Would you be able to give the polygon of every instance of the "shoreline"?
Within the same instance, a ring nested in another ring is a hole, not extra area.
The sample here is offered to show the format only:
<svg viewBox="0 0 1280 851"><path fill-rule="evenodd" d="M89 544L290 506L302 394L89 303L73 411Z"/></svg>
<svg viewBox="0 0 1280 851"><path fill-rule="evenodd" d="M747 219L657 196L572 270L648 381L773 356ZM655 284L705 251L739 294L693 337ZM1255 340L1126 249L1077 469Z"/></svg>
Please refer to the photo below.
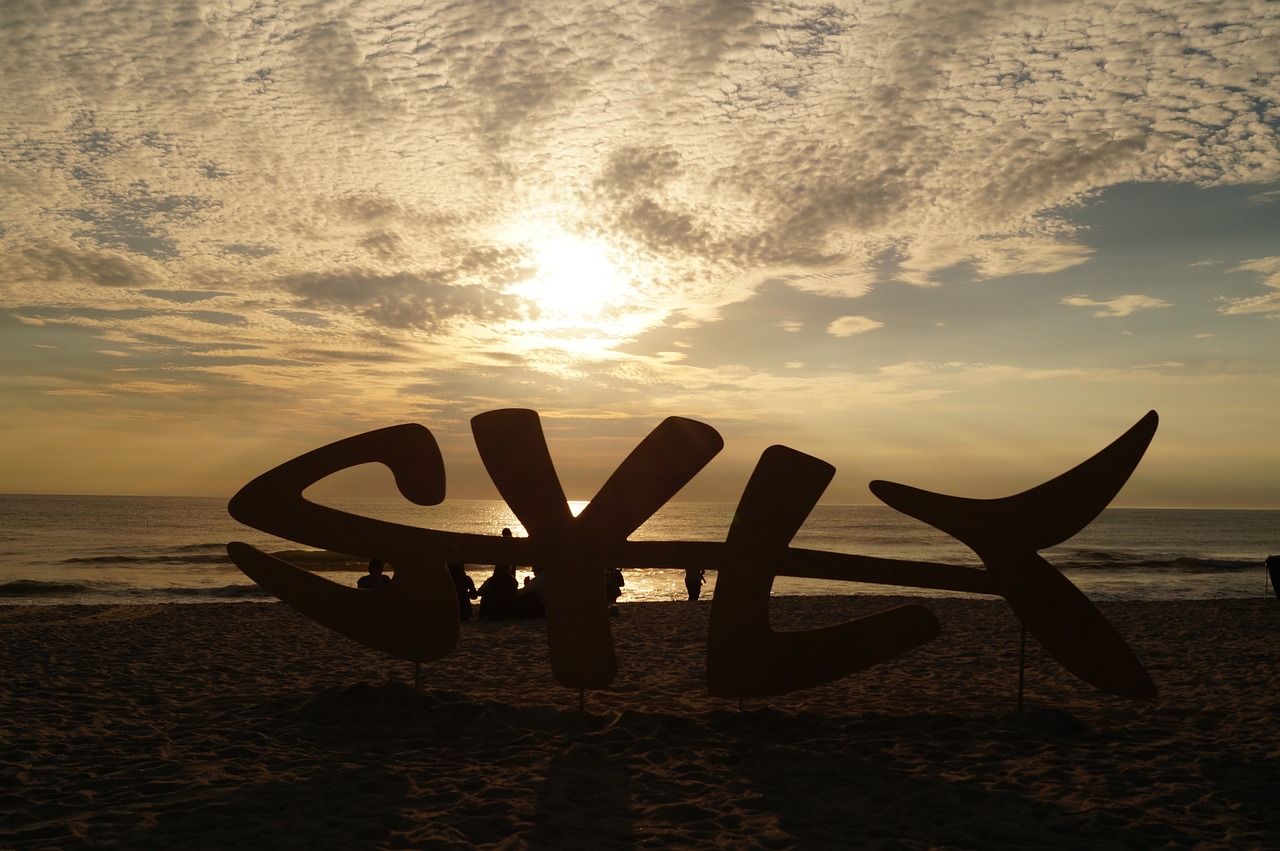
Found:
<svg viewBox="0 0 1280 851"><path fill-rule="evenodd" d="M906 602L921 602L938 614L944 633L931 644L859 674L800 693L738 705L705 693L706 603L625 603L611 625L621 670L609 689L585 693L585 713L578 711L578 694L556 683L547 664L544 621L466 622L453 655L422 667L420 688L413 687L414 666L367 650L275 603L0 606L1 717L5 719L0 847L25 848L162 845L193 847L610 847L1026 847L1267 847L1280 842L1280 819L1272 802L1280 756L1280 602L1272 599L1099 603L1162 690L1153 701L1129 701L1104 695L1079 682L1028 641L1025 712L1016 712L1019 626L1002 601L901 597L775 597L770 610L777 630L822 626Z"/></svg>

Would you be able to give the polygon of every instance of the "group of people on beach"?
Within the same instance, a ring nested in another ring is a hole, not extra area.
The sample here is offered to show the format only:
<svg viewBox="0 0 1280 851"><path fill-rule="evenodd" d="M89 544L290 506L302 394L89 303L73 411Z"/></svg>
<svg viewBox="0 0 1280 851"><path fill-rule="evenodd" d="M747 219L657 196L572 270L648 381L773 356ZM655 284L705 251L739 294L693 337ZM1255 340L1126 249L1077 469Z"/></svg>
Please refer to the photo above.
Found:
<svg viewBox="0 0 1280 851"><path fill-rule="evenodd" d="M449 563L448 567L457 595L460 620L471 620L473 615L472 601L480 598L478 618L496 620L520 618L544 618L546 613L542 595L544 579L541 568L537 566L532 567L532 576L526 577L522 586L517 582L515 565L494 565L492 574L477 588L461 563ZM610 616L618 615L617 600L621 595L625 580L619 568L609 568L606 573L604 599ZM359 579L357 585L363 589L380 587L390 582L391 578L384 574L384 562L375 559L369 562L368 574ZM505 527L501 532L504 538L512 537L511 529Z"/></svg>
<svg viewBox="0 0 1280 851"><path fill-rule="evenodd" d="M534 567L532 576L526 577L523 586L517 582L515 565L494 565L492 575L483 582L477 591L468 576L465 584L460 584L455 574L455 586L458 590L461 620L469 620L472 614L471 600L480 598L478 619L495 620L517 618L545 618L545 607L541 594L544 579L540 568ZM507 540L513 536L510 528L503 528L502 537Z"/></svg>

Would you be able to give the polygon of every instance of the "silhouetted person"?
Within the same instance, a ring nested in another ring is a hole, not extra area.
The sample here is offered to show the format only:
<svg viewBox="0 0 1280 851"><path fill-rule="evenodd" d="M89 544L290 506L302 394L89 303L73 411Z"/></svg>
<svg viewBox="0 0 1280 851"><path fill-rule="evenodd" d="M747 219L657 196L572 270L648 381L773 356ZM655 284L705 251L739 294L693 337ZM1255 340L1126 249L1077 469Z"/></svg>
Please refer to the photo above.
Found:
<svg viewBox="0 0 1280 851"><path fill-rule="evenodd" d="M1280 598L1280 555L1269 555L1265 561L1265 567L1271 582L1272 588L1278 598Z"/></svg>
<svg viewBox="0 0 1280 851"><path fill-rule="evenodd" d="M606 595L609 614L615 616L619 613L616 603L622 592L625 580L620 569L616 568L608 568L606 574Z"/></svg>
<svg viewBox="0 0 1280 851"><path fill-rule="evenodd" d="M541 592L545 580L541 573L541 568L534 566L532 577L526 577L524 584L518 591L517 610L517 616L524 618L545 618L546 614Z"/></svg>
<svg viewBox="0 0 1280 851"><path fill-rule="evenodd" d="M457 595L460 620L465 621L470 620L472 616L472 608L471 601L479 596L473 581L465 570L465 565L460 563L449 563L448 567Z"/></svg>
<svg viewBox="0 0 1280 851"><path fill-rule="evenodd" d="M517 607L517 582L507 565L495 565L491 576L483 582L479 590L480 602L478 617L482 619L503 619L515 616Z"/></svg>
<svg viewBox="0 0 1280 851"><path fill-rule="evenodd" d="M505 543L511 542L513 534L510 528L504 528L501 531L501 536ZM514 564L510 564L505 566L512 577L516 577L516 567Z"/></svg>
<svg viewBox="0 0 1280 851"><path fill-rule="evenodd" d="M385 575L383 571L385 564L382 560L374 559L368 563L368 574L359 578L357 584L358 588L365 589L370 589L380 587L387 584L391 581L391 577Z"/></svg>
<svg viewBox="0 0 1280 851"><path fill-rule="evenodd" d="M705 569L693 568L686 568L685 573L684 581L687 591L689 601L697 602L700 595L701 587L705 582Z"/></svg>

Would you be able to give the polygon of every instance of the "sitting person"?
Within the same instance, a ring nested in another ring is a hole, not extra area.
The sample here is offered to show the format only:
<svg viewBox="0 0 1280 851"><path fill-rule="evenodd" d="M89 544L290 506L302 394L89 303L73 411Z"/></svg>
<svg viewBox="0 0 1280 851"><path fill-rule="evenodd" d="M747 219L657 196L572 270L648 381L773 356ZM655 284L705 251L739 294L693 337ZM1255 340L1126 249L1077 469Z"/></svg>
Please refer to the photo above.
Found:
<svg viewBox="0 0 1280 851"><path fill-rule="evenodd" d="M368 574L359 578L357 583L357 587L363 589L370 589L383 586L391 582L391 577L385 575L383 571L385 564L382 560L374 559L368 563Z"/></svg>
<svg viewBox="0 0 1280 851"><path fill-rule="evenodd" d="M524 618L546 618L545 607L541 594L544 578L541 574L541 568L534 566L533 571L533 576L526 578L523 586L518 593L517 616Z"/></svg>
<svg viewBox="0 0 1280 851"><path fill-rule="evenodd" d="M606 592L608 612L611 616L617 616L619 612L616 603L622 592L625 580L620 569L614 568L608 568L606 572Z"/></svg>
<svg viewBox="0 0 1280 851"><path fill-rule="evenodd" d="M495 565L491 576L483 582L478 592L480 599L478 618L483 619L502 619L516 616L517 604L517 582L508 565Z"/></svg>

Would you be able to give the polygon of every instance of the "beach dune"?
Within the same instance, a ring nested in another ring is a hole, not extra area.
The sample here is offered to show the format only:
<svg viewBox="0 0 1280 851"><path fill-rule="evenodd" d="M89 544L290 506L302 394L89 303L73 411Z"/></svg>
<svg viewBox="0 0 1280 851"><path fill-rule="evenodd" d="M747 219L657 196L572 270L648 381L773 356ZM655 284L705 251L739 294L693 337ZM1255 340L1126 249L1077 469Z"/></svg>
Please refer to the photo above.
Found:
<svg viewBox="0 0 1280 851"><path fill-rule="evenodd" d="M822 626L903 602L922 602L938 614L943 635L917 651L835 683L745 706L706 696L707 603L626 603L612 625L621 670L611 688L580 695L557 684L549 669L542 621L468 622L453 655L423 667L417 689L414 665L379 655L324 629L281 604L0 607L0 764L0 846L8 848L122 847L517 848L726 848L1277 847L1280 813L1274 802L1280 771L1280 604L1272 600L1111 603L1100 606L1155 678L1161 696L1143 702L1110 697L1084 686L1029 643L1024 711L1017 711L1019 625L1007 607L997 601L806 597L773 599L775 629Z"/></svg>

